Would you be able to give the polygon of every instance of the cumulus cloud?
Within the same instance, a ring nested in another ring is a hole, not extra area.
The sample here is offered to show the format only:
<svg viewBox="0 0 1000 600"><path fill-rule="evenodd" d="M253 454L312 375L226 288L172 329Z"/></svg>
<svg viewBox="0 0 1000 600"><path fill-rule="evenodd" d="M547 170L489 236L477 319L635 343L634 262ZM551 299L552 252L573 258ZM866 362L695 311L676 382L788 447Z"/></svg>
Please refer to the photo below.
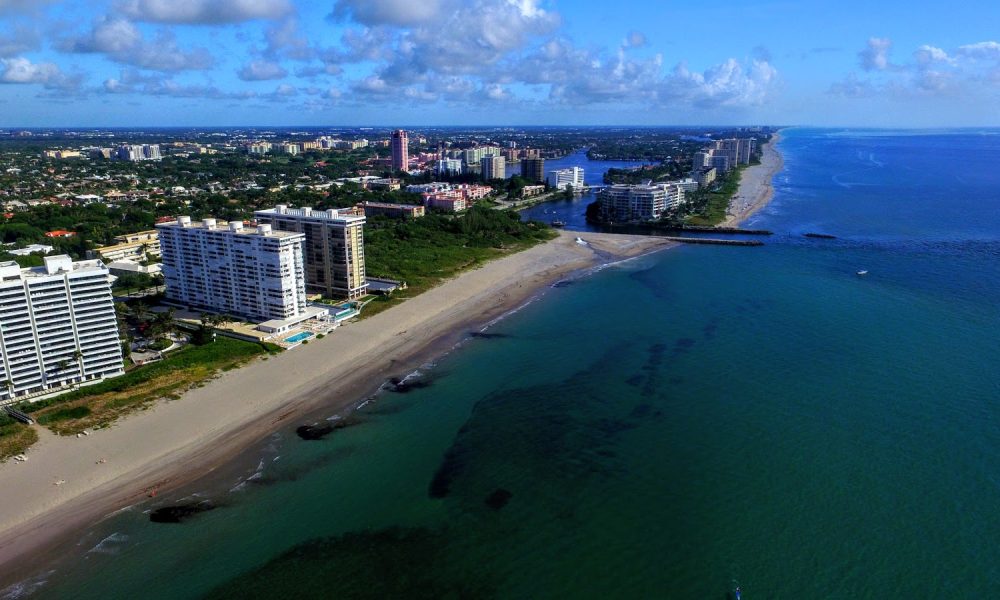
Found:
<svg viewBox="0 0 1000 600"><path fill-rule="evenodd" d="M182 24L217 24L236 23L245 21L278 19L289 15L293 10L288 0L121 0L117 6L121 13L135 20L161 23Z"/></svg>
<svg viewBox="0 0 1000 600"><path fill-rule="evenodd" d="M62 76L60 69L54 63L33 63L24 57L17 57L6 59L0 59L0 82L5 83L25 84L36 83L49 83Z"/></svg>
<svg viewBox="0 0 1000 600"><path fill-rule="evenodd" d="M188 51L181 50L171 34L162 31L154 40L146 40L141 31L130 21L118 17L104 16L96 21L89 32L82 35L63 39L57 44L57 48L65 52L78 53L102 53L112 60L121 63L147 69L165 71L197 70L210 68L214 64L214 60L207 50L199 48Z"/></svg>
<svg viewBox="0 0 1000 600"><path fill-rule="evenodd" d="M960 46L957 53L962 56L977 59L990 59L1000 61L1000 43L993 41L986 41Z"/></svg>
<svg viewBox="0 0 1000 600"><path fill-rule="evenodd" d="M863 98L878 95L905 97L920 95L967 94L998 83L992 76L1000 66L1000 43L988 41L962 45L950 52L945 49L927 44L921 45L913 51L911 61L900 64L890 63L888 56L892 41L882 38L870 38L865 49L859 53L861 69L868 74L862 78L856 73L850 73L842 80L831 85L828 93L850 98Z"/></svg>
<svg viewBox="0 0 1000 600"><path fill-rule="evenodd" d="M40 84L46 89L60 92L62 98L68 93L76 94L80 91L83 80L82 76L78 74L69 75L65 73L54 63L34 63L25 57L0 58L0 84Z"/></svg>
<svg viewBox="0 0 1000 600"><path fill-rule="evenodd" d="M862 69L866 71L884 71L890 67L889 57L888 57L891 47L891 41L886 38L873 37L868 40L866 48L859 52L859 61Z"/></svg>
<svg viewBox="0 0 1000 600"><path fill-rule="evenodd" d="M239 78L245 81L257 81L281 79L287 76L288 72L279 64L275 62L264 60L255 60L244 66L237 72Z"/></svg>
<svg viewBox="0 0 1000 600"><path fill-rule="evenodd" d="M0 14L10 13L29 12L36 11L53 2L53 0L0 0Z"/></svg>
<svg viewBox="0 0 1000 600"><path fill-rule="evenodd" d="M252 99L258 95L253 92L242 91L238 92L224 91L213 85L179 83L173 79L150 75L146 75L134 69L127 69L122 71L120 77L106 80L103 84L103 91L112 94L139 94L155 96L181 98L199 98L221 100L241 100Z"/></svg>
<svg viewBox="0 0 1000 600"><path fill-rule="evenodd" d="M451 0L336 0L331 17L337 19L343 19L350 18L359 23L371 26L384 25L389 25L406 27L427 24L439 19L446 10L452 9L459 3Z"/></svg>
<svg viewBox="0 0 1000 600"><path fill-rule="evenodd" d="M0 32L0 57L9 57L21 54L28 51L35 50L40 46L40 37L36 30L22 26L18 26L6 31Z"/></svg>

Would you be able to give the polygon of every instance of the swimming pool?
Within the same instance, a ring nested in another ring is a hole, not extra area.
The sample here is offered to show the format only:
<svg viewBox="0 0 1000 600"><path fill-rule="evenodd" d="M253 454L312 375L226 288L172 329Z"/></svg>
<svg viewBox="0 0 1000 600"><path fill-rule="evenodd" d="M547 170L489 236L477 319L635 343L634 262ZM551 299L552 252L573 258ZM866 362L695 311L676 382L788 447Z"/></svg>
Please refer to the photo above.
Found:
<svg viewBox="0 0 1000 600"><path fill-rule="evenodd" d="M285 343L297 343L302 341L314 335L310 332L301 332L297 334L284 339Z"/></svg>

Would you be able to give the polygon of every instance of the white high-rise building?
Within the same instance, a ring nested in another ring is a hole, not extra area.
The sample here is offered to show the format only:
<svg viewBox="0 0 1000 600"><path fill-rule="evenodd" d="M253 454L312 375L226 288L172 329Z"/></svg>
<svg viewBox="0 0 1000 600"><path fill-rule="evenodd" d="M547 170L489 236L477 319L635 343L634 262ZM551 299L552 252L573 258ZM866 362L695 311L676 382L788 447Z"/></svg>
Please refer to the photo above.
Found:
<svg viewBox="0 0 1000 600"><path fill-rule="evenodd" d="M305 234L276 230L269 225L260 225L254 228L244 227L242 222L227 222L208 218L194 224L189 217L181 216L174 222L157 225L162 258L162 270L167 288L166 295L168 300L194 308L246 318L252 321L263 321L259 327L266 331L283 331L302 321L316 316L316 308L308 306L305 288L303 252Z"/></svg>
<svg viewBox="0 0 1000 600"><path fill-rule="evenodd" d="M602 219L614 222L625 222L641 220L655 220L661 218L666 211L675 209L685 202L684 188L673 183L653 184L648 182L640 185L630 185L618 184L610 186L600 193Z"/></svg>
<svg viewBox="0 0 1000 600"><path fill-rule="evenodd" d="M557 189L564 189L568 186L572 186L573 188L578 190L584 186L584 170L579 167L572 167L570 168L555 170L549 172L547 180L550 187Z"/></svg>
<svg viewBox="0 0 1000 600"><path fill-rule="evenodd" d="M27 398L46 396L70 389L74 386L94 383L124 373L121 345L111 290L112 279L106 266L99 260L73 262L67 255L45 257L43 267L22 269L13 261L0 263L0 378L0 404Z"/></svg>

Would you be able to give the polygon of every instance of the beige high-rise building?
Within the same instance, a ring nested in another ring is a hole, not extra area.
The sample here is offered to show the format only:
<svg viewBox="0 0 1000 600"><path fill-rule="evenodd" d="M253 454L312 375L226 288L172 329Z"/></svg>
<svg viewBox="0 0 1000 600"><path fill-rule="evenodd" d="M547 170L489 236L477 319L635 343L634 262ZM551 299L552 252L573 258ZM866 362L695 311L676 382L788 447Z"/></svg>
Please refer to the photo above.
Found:
<svg viewBox="0 0 1000 600"><path fill-rule="evenodd" d="M484 157L481 161L482 177L484 181L489 181L495 179L506 179L506 162L504 157L499 155L490 155Z"/></svg>
<svg viewBox="0 0 1000 600"><path fill-rule="evenodd" d="M305 282L307 291L333 297L355 299L367 294L367 283L365 265L363 227L367 218L335 210L314 210L309 207L291 208L286 205L278 205L274 208L255 212L258 223L269 224L276 230L304 233Z"/></svg>

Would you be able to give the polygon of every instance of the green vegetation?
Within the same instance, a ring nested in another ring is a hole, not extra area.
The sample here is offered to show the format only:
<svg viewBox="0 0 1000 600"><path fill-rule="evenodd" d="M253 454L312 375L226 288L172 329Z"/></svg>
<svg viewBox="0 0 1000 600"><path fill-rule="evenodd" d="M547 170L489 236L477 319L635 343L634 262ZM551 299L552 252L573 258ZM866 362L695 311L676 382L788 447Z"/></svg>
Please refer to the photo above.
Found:
<svg viewBox="0 0 1000 600"><path fill-rule="evenodd" d="M166 349L170 347L173 343L169 338L159 338L148 344L148 348L155 351L161 351Z"/></svg>
<svg viewBox="0 0 1000 600"><path fill-rule="evenodd" d="M32 413L36 420L58 434L69 435L88 429L106 426L121 416L143 408L160 398L177 396L221 371L239 366L258 356L276 351L276 346L243 341L219 336L215 342L199 346L192 345L173 353L161 361L138 367L121 376L53 398L35 403L22 405L21 410Z"/></svg>
<svg viewBox="0 0 1000 600"><path fill-rule="evenodd" d="M412 296L423 292L449 277L498 257L522 250L556 236L548 226L537 222L522 222L517 212L495 210L482 206L475 206L463 215L455 217L444 215L432 214L420 219L399 221L378 218L370 220L366 236L366 259L368 275L378 277L384 277L407 282L408 290L389 297L381 297L367 304L364 311L365 317L378 312L401 300L400 294Z"/></svg>
<svg viewBox="0 0 1000 600"><path fill-rule="evenodd" d="M726 217L730 201L738 191L742 170L746 167L740 167L720 177L712 188L705 190L701 190L691 195L687 208L691 213L686 222L691 225L704 226L714 226L722 222Z"/></svg>
<svg viewBox="0 0 1000 600"><path fill-rule="evenodd" d="M610 168L605 174L603 180L605 184L639 184L645 181L651 181L655 182L672 180L681 178L685 176L680 165L675 162L666 162L659 165L654 165L633 169L622 169Z"/></svg>
<svg viewBox="0 0 1000 600"><path fill-rule="evenodd" d="M38 433L31 427L18 422L6 415L0 415L0 461L5 460L11 457L22 453L38 440Z"/></svg>

